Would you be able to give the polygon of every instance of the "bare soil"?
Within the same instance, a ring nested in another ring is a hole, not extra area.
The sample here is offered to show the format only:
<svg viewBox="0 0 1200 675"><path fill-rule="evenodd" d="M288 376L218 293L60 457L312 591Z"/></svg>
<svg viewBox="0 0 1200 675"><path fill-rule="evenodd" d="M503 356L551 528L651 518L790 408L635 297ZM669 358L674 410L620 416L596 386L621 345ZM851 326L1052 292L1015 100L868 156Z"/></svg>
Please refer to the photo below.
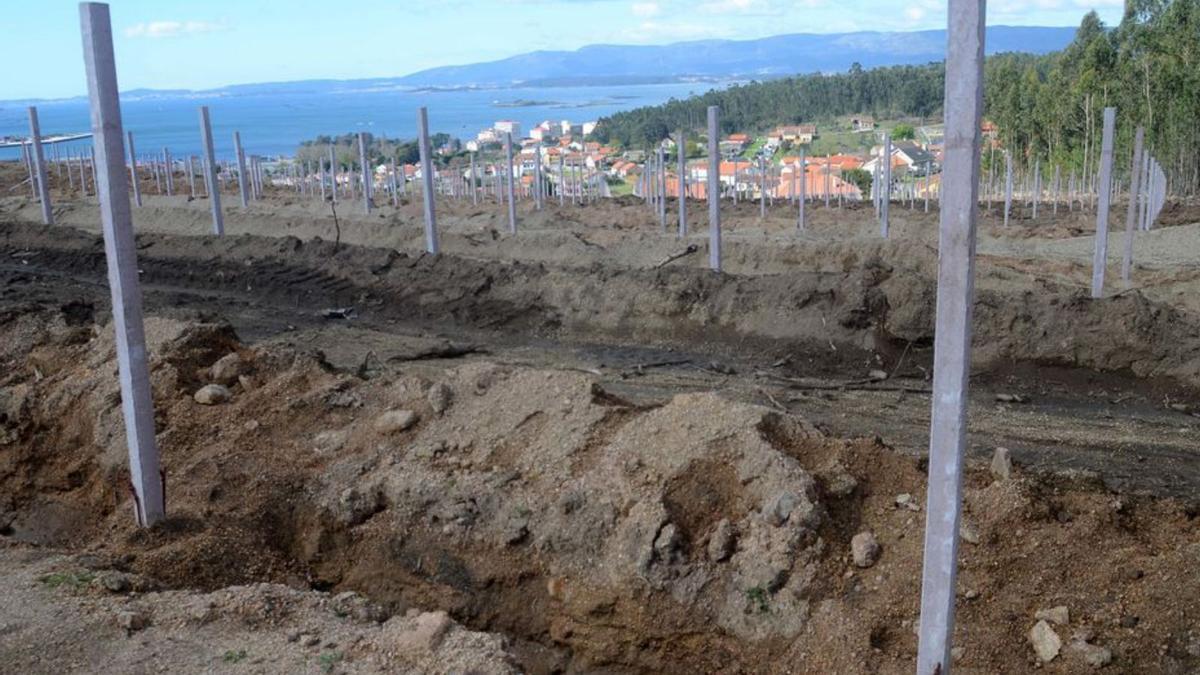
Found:
<svg viewBox="0 0 1200 675"><path fill-rule="evenodd" d="M778 203L761 222L754 204L728 208L727 273L705 271L704 239L664 236L651 211L633 199L533 213L522 203L520 233L504 234L504 211L495 204L440 203L444 255L421 255L419 202L356 216L357 204L339 204L340 242L324 205L284 190L226 217L227 237L209 237L207 201L151 195L135 215L170 519L149 532L136 529L130 511L103 252L94 200L60 193L55 228L45 228L12 166L1 169L0 215L0 576L14 600L0 609L0 661L16 672L199 670L239 672L912 672L919 589L936 259L936 214L895 206L891 240L879 241L870 209L809 207L809 229L797 234L792 207ZM1162 228L1138 236L1133 285L1119 282L1119 234L1113 234L1109 297L1089 299L1091 214L1062 211L1002 227L991 212L981 221L968 476L955 672L1090 672L1085 656L1107 648L1112 672L1187 673L1200 668L1200 592L1190 572L1200 555L1196 501L1200 314L1192 293L1199 210L1173 204ZM1027 637L1039 609L1069 609L1059 657L1039 664ZM237 353L230 403L202 407L191 396ZM872 531L883 552L869 569L851 561L850 539ZM997 446L1009 447L1018 467L1008 480L992 476L986 464ZM699 252L657 267L691 242ZM412 427L393 424L402 409L416 415Z"/></svg>

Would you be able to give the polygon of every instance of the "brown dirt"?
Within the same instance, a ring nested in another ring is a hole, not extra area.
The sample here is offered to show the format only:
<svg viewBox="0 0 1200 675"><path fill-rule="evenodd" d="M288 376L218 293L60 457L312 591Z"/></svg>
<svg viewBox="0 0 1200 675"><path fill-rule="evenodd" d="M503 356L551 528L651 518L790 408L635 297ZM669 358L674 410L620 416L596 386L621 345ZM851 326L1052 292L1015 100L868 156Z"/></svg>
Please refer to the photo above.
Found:
<svg viewBox="0 0 1200 675"><path fill-rule="evenodd" d="M147 328L171 519L149 532L136 530L129 513L111 331L106 321L103 253L85 204L60 207L81 229L28 224L28 204L0 204L0 393L0 504L5 580L20 591L21 603L1 612L0 655L21 672L62 672L97 648L83 638L103 615L102 664L128 670L109 614L132 603L150 619L140 638L138 667L222 668L225 652L243 643L261 672L325 667L318 652L339 653L330 670L462 668L493 672L507 662L529 672L910 672L914 655L925 480L920 456L927 428L934 256L924 214L900 215L896 242L869 242L870 212L822 213L801 241L785 241L786 216L764 228L734 214L731 275L712 275L692 265L646 269L680 245L657 235L643 206L612 204L575 212L578 220L531 223L529 233L469 244L498 211L450 205L446 256L418 256L409 214L390 214L402 236L349 224L343 247L306 239L319 220L289 215L312 206L279 195L232 220L259 232L215 240L172 223L204 222L195 204L156 204L139 211L139 255L150 315ZM1113 672L1189 672L1200 667L1200 591L1186 572L1196 564L1196 419L1166 404L1193 401L1199 364L1193 307L1168 299L1186 270L1155 270L1161 287L1091 302L1081 290L1080 245L1058 235L1014 236L984 227L977 310L973 458L1004 443L1022 464L1013 480L997 481L973 461L964 506L971 541L962 544L956 672L1026 672L1038 665L1026 637L1039 609L1068 606L1062 656L1040 667L1047 672L1089 672L1072 638L1111 649ZM228 405L204 408L190 398L217 358L240 353L245 377ZM107 591L98 579L53 590L43 578L79 578L80 552L134 579L136 595ZM436 646L413 645L419 611L446 610L456 623ZM849 562L850 537L872 530L884 552L869 570ZM36 653L29 640L62 615L63 657ZM248 629L243 608L265 603L299 617ZM287 641L306 622L338 636L336 650ZM417 412L415 428L384 434L375 422L392 408ZM378 607L357 621L329 595L346 591ZM349 322L320 318L318 309L355 306ZM894 374L882 385L854 385L876 367ZM198 603L217 607L201 622L187 608ZM997 393L1020 393L1029 403L996 403ZM184 645L149 653L149 638ZM839 217L860 233L835 234Z"/></svg>

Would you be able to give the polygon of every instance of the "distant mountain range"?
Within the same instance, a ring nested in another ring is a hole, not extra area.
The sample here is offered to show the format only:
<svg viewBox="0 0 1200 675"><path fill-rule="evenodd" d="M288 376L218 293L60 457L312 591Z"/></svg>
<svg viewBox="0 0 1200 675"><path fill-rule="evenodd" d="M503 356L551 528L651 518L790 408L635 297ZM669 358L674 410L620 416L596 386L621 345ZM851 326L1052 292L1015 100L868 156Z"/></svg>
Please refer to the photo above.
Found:
<svg viewBox="0 0 1200 675"><path fill-rule="evenodd" d="M610 84L623 78L635 82L648 78L659 80L763 78L848 70L855 61L865 68L943 61L946 42L946 30L928 30L912 32L864 32L829 34L789 34L753 40L700 40L656 46L591 45L572 51L538 51L484 63L433 68L399 78L399 82L413 86L502 86L550 81L584 84L596 78ZM1040 54L1062 49L1074 38L1075 28L994 26L987 28L987 54L1018 51Z"/></svg>
<svg viewBox="0 0 1200 675"><path fill-rule="evenodd" d="M490 62L434 68L399 77L344 80L311 80L233 85L205 91L136 89L121 93L124 99L236 96L423 88L499 88L520 85L535 87L594 85L625 85L691 81L716 81L742 79L766 79L798 74L843 72L857 62L864 68L943 61L946 38L945 29L909 32L863 32L828 34L789 34L753 40L702 40L655 46L591 45L572 51L536 51ZM994 26L987 28L987 54L1016 51L1040 54L1062 49L1074 38L1074 27L1028 27ZM34 101L3 101L8 104L29 103Z"/></svg>

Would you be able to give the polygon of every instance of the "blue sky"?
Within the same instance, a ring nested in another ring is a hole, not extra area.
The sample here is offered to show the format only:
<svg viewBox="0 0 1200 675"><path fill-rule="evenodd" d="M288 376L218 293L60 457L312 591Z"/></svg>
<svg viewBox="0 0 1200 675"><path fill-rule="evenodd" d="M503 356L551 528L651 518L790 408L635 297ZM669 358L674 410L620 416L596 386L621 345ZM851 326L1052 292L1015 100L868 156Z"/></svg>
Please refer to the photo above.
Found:
<svg viewBox="0 0 1200 675"><path fill-rule="evenodd" d="M349 0L115 0L111 3L121 88L202 89L229 84L306 79L396 76L435 66L489 60L540 49L574 49L587 44L654 44L706 38L746 39L793 32L841 32L859 30L912 30L945 27L945 0ZM77 4L68 0L0 0L3 28L0 59L7 69L0 81L0 99L72 97L85 92ZM1075 26L1086 11L1095 8L1110 25L1120 19L1122 0L989 0L988 24Z"/></svg>

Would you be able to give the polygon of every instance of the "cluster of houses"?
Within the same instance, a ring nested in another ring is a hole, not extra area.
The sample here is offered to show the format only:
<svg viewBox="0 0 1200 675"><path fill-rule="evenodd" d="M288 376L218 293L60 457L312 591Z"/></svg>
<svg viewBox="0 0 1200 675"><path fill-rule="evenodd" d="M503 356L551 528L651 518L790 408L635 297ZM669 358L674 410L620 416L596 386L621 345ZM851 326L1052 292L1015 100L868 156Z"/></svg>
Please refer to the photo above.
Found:
<svg viewBox="0 0 1200 675"><path fill-rule="evenodd" d="M882 139L871 116L859 115L848 120L852 133L877 133L876 146L860 153L805 157L802 162L799 149L819 138L816 124L781 125L756 138L744 133L733 133L720 140L719 180L723 191L755 198L765 192L770 198L789 198L799 190L814 198L832 197L853 200L866 198L848 172L859 169L874 177L882 175L883 162L890 162L893 181L914 183L919 191L936 191L940 170L942 136L940 127L919 127L915 140L893 141L890 158L884 158ZM621 150L585 138L595 130L595 122L545 121L524 132L519 121L500 120L464 144L467 151L486 154L499 149L510 135L514 143L513 169L523 190L532 186L540 158L541 174L552 183L562 182L566 173L611 185L626 184L634 194L640 193L648 162L652 164L656 154L638 150ZM682 179L678 174L676 160L665 165L667 195L676 197L682 192L695 199L706 199L709 164L706 157L687 160ZM503 160L481 161L476 166L480 175L504 174ZM409 165L400 169L408 180L419 178L419 166ZM661 143L666 154L675 156L675 141L669 138ZM377 178L386 180L391 169L383 165L376 170Z"/></svg>

